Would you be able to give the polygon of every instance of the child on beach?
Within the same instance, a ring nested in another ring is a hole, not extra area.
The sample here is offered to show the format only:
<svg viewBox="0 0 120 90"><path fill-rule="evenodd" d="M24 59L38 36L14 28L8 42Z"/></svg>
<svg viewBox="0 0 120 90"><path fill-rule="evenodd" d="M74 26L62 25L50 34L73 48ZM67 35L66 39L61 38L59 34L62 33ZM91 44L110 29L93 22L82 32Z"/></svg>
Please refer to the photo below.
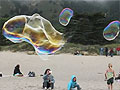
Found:
<svg viewBox="0 0 120 90"><path fill-rule="evenodd" d="M112 85L114 81L115 73L113 69L112 68L112 64L110 62L108 65L108 68L105 73L105 80L107 80L108 88L108 90L113 90L113 85Z"/></svg>
<svg viewBox="0 0 120 90"><path fill-rule="evenodd" d="M73 74L71 80L68 84L68 90L75 90L73 89L77 88L77 90L81 90L80 86L79 85L76 81L77 81L76 78L75 74L74 76Z"/></svg>
<svg viewBox="0 0 120 90"><path fill-rule="evenodd" d="M52 76L52 71L50 69L46 69L46 70L43 77L44 82L43 83L43 89L47 90L49 88L54 89L54 85L55 81L53 75Z"/></svg>

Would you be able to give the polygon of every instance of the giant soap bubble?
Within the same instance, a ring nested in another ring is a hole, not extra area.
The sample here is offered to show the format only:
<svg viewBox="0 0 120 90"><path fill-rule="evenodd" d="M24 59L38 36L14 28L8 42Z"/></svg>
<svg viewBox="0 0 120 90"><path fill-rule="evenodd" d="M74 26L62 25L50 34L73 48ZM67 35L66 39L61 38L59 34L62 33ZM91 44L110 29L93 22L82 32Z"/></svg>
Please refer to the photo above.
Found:
<svg viewBox="0 0 120 90"><path fill-rule="evenodd" d="M29 16L24 15L16 16L10 19L6 22L5 23L3 27L3 34L6 38L15 43L20 43L24 41L29 43L34 47L36 52L38 53L36 54L49 54L54 53L60 49L61 49L61 48L65 43L65 41L63 37L63 34L59 32L53 27L49 21L42 17L38 14L33 14L35 15Z"/></svg>
<svg viewBox="0 0 120 90"><path fill-rule="evenodd" d="M70 20L73 15L73 12L70 8L66 8L62 10L59 16L59 20L60 24L64 25L62 26L67 26L70 21Z"/></svg>
<svg viewBox="0 0 120 90"><path fill-rule="evenodd" d="M118 35L120 31L120 22L118 21L114 21L112 22L104 29L103 34L103 35L105 39L111 41L109 40L114 40Z"/></svg>

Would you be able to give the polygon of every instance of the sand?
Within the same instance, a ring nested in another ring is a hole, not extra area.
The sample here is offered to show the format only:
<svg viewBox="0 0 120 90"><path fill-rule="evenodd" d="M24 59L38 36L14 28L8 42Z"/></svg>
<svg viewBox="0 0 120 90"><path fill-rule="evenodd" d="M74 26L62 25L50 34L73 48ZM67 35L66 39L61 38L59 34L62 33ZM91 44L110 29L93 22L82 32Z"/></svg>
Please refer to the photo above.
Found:
<svg viewBox="0 0 120 90"><path fill-rule="evenodd" d="M107 85L105 80L104 82L104 74L107 68L108 63L112 63L113 65L113 69L115 70L116 74L120 71L120 56L109 57L101 56L75 56L70 54L66 54L54 55L49 56L49 60L46 61L42 60L41 59L39 56L35 55L27 55L26 53L20 52L16 52L14 53L10 52L6 51L8 52L0 52L0 72L4 73L2 78L0 78L0 90L42 90L42 84L43 80L40 74L43 74L46 68L50 68L53 72L53 74L55 78L55 90L67 90L67 85L70 80L72 75L76 75L77 79L77 81L80 85L82 89L83 90L107 90ZM27 75L29 71L33 71L36 73L36 77L32 78L26 76L22 77L14 77L12 76L14 68L16 64L20 64L21 66L21 72L23 72L25 76L26 75ZM116 82L115 80L114 85L114 89L112 90L120 90L120 82Z"/></svg>

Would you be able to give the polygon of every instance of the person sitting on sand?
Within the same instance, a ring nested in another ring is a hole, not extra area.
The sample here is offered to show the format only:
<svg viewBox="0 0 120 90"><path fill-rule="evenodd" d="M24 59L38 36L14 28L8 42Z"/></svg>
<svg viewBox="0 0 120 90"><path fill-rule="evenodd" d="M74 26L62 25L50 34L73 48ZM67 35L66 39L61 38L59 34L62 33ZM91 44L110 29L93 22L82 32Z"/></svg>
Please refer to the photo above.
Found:
<svg viewBox="0 0 120 90"><path fill-rule="evenodd" d="M49 70L50 72L50 69L46 69L44 73L44 75L39 75L41 76L45 76L46 75ZM43 81L43 90L45 88L44 83Z"/></svg>
<svg viewBox="0 0 120 90"><path fill-rule="evenodd" d="M76 81L77 81L76 78L75 74L74 76L73 74L72 77L69 83L68 84L68 90L75 90L73 89L77 88L77 90L81 90L80 86L79 85Z"/></svg>
<svg viewBox="0 0 120 90"><path fill-rule="evenodd" d="M113 90L113 85L112 85L114 81L115 73L113 69L112 68L112 64L110 62L108 65L108 68L105 73L105 80L107 80L108 88L108 90Z"/></svg>
<svg viewBox="0 0 120 90"><path fill-rule="evenodd" d="M23 75L20 71L20 65L18 63L15 67L13 76L15 76L22 77Z"/></svg>
<svg viewBox="0 0 120 90"><path fill-rule="evenodd" d="M77 51L73 54L75 55L79 55L80 53L81 52Z"/></svg>
<svg viewBox="0 0 120 90"><path fill-rule="evenodd" d="M50 69L46 69L46 70L43 77L44 82L43 83L43 89L47 90L49 88L54 89L54 85L55 81L53 75L52 76L52 71Z"/></svg>
<svg viewBox="0 0 120 90"><path fill-rule="evenodd" d="M118 77L115 78L115 80L120 80L120 73L119 71Z"/></svg>

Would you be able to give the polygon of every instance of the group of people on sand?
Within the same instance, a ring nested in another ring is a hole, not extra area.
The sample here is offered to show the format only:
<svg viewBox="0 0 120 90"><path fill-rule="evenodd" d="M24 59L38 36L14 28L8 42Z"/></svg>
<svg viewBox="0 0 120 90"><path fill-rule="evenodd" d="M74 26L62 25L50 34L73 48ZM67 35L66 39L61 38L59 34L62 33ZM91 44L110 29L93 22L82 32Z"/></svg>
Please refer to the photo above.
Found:
<svg viewBox="0 0 120 90"><path fill-rule="evenodd" d="M52 71L50 69L46 69L44 73L45 74L40 76L43 76L43 84L42 88L46 90L48 89L52 89L50 90L54 89L54 85L55 81L53 74L52 76ZM77 90L81 90L81 89L78 83L77 82L76 76L74 75L72 75L72 77L69 83L68 84L68 90L74 90L74 88L77 88ZM20 65L18 65L20 64L16 65L14 71L13 76L22 77L23 77L23 75L21 71L20 70Z"/></svg>
<svg viewBox="0 0 120 90"><path fill-rule="evenodd" d="M48 89L54 89L54 84L55 82L53 74L52 76L52 71L50 69L46 69L44 74L43 77L43 81L44 79L43 84L43 89L47 90ZM68 90L74 90L74 88L77 88L77 90L81 90L81 89L78 83L77 82L76 76L74 75L72 75L72 77L69 83L68 84Z"/></svg>
<svg viewBox="0 0 120 90"><path fill-rule="evenodd" d="M112 48L104 47L106 48L101 47L99 51L100 56L101 55L105 55L106 57L109 56L113 57L113 55L116 55L114 54L119 55L120 55L120 47L118 48ZM80 51L76 50L74 53L74 55L83 55L85 54L81 54Z"/></svg>
<svg viewBox="0 0 120 90"><path fill-rule="evenodd" d="M47 90L49 88L54 89L54 85L55 81L53 75L52 76L52 71L50 69L46 69L44 75L40 75L43 76L43 81L44 79L43 83L43 87L42 85L43 89ZM23 75L21 71L20 70L20 65L19 64L15 66L13 76L22 77L23 77ZM29 77L36 77L35 76L35 73L33 73L34 75L34 76L32 74L32 72L29 72L28 75Z"/></svg>
<svg viewBox="0 0 120 90"><path fill-rule="evenodd" d="M100 48L100 55L104 55L104 53L106 57L110 55L112 58L115 52L115 49L112 48L108 49L108 47L104 47L106 48Z"/></svg>
<svg viewBox="0 0 120 90"><path fill-rule="evenodd" d="M105 81L107 81L108 89L109 90L113 90L113 88L114 78L116 80L120 80L120 71L117 77L115 77L115 72L112 68L112 64L110 62L108 65L108 68L105 73ZM48 89L52 89L50 90L54 89L54 85L55 81L53 74L52 76L52 71L50 69L46 69L44 73L45 74L40 76L43 76L43 87L42 85L43 89L47 90ZM77 79L75 75L72 75L70 82L68 84L67 90L74 90L76 87L77 90L81 90L81 88L79 84L77 83ZM14 76L22 77L23 75L20 70L20 65L19 64L15 66L13 77Z"/></svg>

